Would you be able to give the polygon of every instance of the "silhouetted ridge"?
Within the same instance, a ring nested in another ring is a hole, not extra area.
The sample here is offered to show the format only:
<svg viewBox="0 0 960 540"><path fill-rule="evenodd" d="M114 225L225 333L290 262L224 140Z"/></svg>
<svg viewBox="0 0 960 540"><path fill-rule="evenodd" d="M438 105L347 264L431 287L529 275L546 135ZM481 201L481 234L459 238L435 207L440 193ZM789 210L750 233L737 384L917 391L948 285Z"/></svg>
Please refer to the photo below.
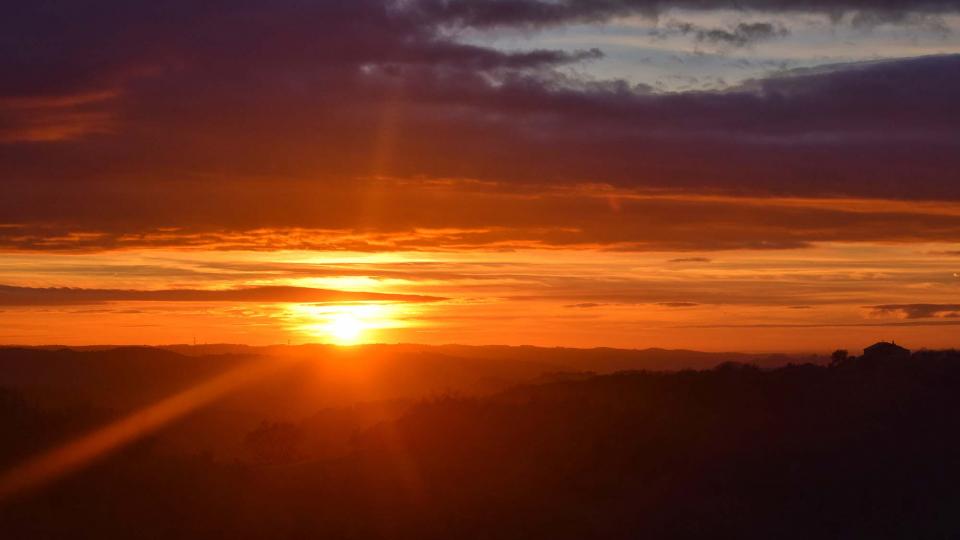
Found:
<svg viewBox="0 0 960 540"><path fill-rule="evenodd" d="M326 383L405 386L434 369L440 381L468 373L485 361L411 351L382 348L341 350L335 362L307 361L292 374L265 384L275 390L248 393L152 436L36 494L0 507L0 529L13 538L443 538L671 538L954 538L960 535L960 433L956 429L956 411L960 409L960 352L922 350L905 356L898 345L869 346L860 358L837 350L829 365L794 364L772 370L733 360L704 371L539 374L497 391L446 394L427 391L418 398L368 399L383 392L356 394L369 401L320 405L310 414L292 414L271 392L291 389L322 372ZM43 409L9 390L0 392L0 436L15 442L0 450L0 465L6 466L91 424L87 409ZM360 384L355 366L403 365L408 361L425 369L404 380L397 371L376 371ZM124 349L111 353L125 363L136 350ZM175 363L205 359L158 355ZM242 431L222 429L241 418ZM59 351L42 353L83 358L82 354Z"/></svg>

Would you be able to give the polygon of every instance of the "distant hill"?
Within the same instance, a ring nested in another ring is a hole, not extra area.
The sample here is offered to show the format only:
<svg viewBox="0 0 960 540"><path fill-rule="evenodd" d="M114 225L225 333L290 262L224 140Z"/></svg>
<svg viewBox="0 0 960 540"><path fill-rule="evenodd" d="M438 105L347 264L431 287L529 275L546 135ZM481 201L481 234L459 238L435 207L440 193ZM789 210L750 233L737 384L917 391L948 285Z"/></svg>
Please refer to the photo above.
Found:
<svg viewBox="0 0 960 540"><path fill-rule="evenodd" d="M550 361L549 350L530 348L387 347L286 349L291 372L242 392L191 421L155 433L28 496L0 503L0 529L11 538L180 538L525 539L640 538L669 539L960 538L960 438L955 427L960 401L960 352L921 351L911 354L838 355L828 366L808 364L769 369L728 361L710 370L545 374L540 370L582 359L575 350L560 352L551 364L524 361L533 351ZM86 388L115 368L111 384L149 385L151 375L172 385L174 372L223 363L279 362L276 353L190 357L158 349L125 348L91 352L6 349L4 368L32 365L19 373L21 382L36 383L37 369L56 367ZM37 408L0 384L0 471L91 426L87 408ZM474 393L323 405L322 391L358 399L415 393L460 383ZM311 414L281 419L286 398L317 407ZM528 380L494 391L504 383L476 386L478 378L495 374Z"/></svg>
<svg viewBox="0 0 960 540"><path fill-rule="evenodd" d="M341 409L390 402L392 414L402 410L402 404L440 395L483 396L503 391L518 385L553 381L627 370L661 370L706 369L728 361L769 366L808 359L776 358L734 353L706 353L694 351L544 348L537 347L384 345L345 347L319 345L255 347L225 344L221 345L178 345L162 347L64 347L0 348L0 389L8 389L46 410L84 411L90 422L111 419L193 387L220 374L258 363L284 363L284 368L228 394L178 424L177 436L166 436L173 446L199 448L219 454L236 454L243 436L263 420L296 422L325 410L334 417L354 414ZM340 445L350 432L344 428L335 437Z"/></svg>
<svg viewBox="0 0 960 540"><path fill-rule="evenodd" d="M565 372L609 373L638 370L667 371L711 368L728 361L771 368L792 363L824 363L826 358L779 356L656 349L636 350L604 348L589 349L491 346L370 345L351 347L315 345L257 347L223 344L219 345L177 345L158 347L64 347L0 348L0 387L18 388L39 399L58 401L82 399L117 408L140 405L245 363L275 359L296 359L300 362L289 377L295 380L294 391L286 385L271 396L269 381L264 381L264 388L252 391L262 400L286 401L293 409L298 396L304 407L362 401L418 397L443 392L486 395L514 385Z"/></svg>
<svg viewBox="0 0 960 540"><path fill-rule="evenodd" d="M478 346L456 345L382 344L363 345L346 348L323 344L256 346L225 344L205 344L201 345L172 345L158 347L189 356L203 356L217 354L284 354L296 351L305 354L330 354L336 351L350 350L361 351L375 351L379 354L387 353L430 352L458 358L517 360L552 366L556 369L606 373L625 370L646 370L667 371L687 369L708 369L724 362L750 363L767 368L777 367L793 363L825 363L829 358L813 355L766 354L730 352L704 352L692 350L652 348L642 349L542 347L532 346L502 346L498 345Z"/></svg>

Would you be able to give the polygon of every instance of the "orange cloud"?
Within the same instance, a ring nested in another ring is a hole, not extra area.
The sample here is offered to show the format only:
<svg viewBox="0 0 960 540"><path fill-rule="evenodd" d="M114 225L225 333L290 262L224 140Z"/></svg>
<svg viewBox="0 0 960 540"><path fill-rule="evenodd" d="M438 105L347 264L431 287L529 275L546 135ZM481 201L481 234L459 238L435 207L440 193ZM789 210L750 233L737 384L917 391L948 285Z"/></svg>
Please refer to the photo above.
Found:
<svg viewBox="0 0 960 540"><path fill-rule="evenodd" d="M251 302L274 303L319 303L372 301L427 302L443 300L442 298L418 295L341 291L285 286L242 287L223 290L174 289L154 290L90 289L58 287L46 288L23 287L0 285L0 306L86 305L113 302L147 301L152 302L227 302L240 303Z"/></svg>
<svg viewBox="0 0 960 540"><path fill-rule="evenodd" d="M112 102L118 95L114 90L71 95L11 97L0 97L0 143L35 142L49 142L71 140L94 134L110 133L115 127L115 115L110 109Z"/></svg>
<svg viewBox="0 0 960 540"><path fill-rule="evenodd" d="M219 250L385 251L543 249L571 248L624 251L713 251L743 249L797 249L824 242L960 242L960 208L951 203L865 199L835 199L742 197L616 189L604 186L520 188L492 183L370 180L339 188L302 183L288 184L282 188L268 182L241 182L230 186L169 184L162 192L147 190L102 192L87 185L88 196L98 200L96 212L84 205L63 205L63 193L34 196L35 207L28 212L10 208L11 221L0 227L0 249L43 251L95 251L143 248L177 248ZM607 202L612 192L620 202L614 211ZM706 262L703 258L680 257L676 262ZM254 208L258 211L237 213L234 208Z"/></svg>

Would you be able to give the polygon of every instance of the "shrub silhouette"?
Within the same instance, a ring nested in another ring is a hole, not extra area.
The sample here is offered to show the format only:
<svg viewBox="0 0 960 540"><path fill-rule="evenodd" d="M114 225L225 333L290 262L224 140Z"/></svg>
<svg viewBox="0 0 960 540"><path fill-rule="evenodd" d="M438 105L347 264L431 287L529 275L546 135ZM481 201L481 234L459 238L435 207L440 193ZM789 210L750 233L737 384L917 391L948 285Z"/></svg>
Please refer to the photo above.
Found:
<svg viewBox="0 0 960 540"><path fill-rule="evenodd" d="M254 430L245 437L244 443L254 462L261 464L274 464L291 463L302 457L301 453L304 437L301 429L295 424L284 422L270 422L264 421Z"/></svg>

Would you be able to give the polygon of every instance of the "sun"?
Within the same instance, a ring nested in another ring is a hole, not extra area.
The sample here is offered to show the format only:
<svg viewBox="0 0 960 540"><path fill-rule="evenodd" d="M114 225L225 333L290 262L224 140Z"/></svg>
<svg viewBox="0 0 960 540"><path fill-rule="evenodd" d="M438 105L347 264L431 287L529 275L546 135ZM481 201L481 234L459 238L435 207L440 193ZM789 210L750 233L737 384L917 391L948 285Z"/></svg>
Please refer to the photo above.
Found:
<svg viewBox="0 0 960 540"><path fill-rule="evenodd" d="M346 312L331 315L327 323L322 328L325 334L338 344L346 345L353 344L360 342L365 332L369 329L369 325L354 313Z"/></svg>
<svg viewBox="0 0 960 540"><path fill-rule="evenodd" d="M306 323L299 326L299 331L304 334L319 338L325 342L341 345L354 345L368 342L376 331L383 328L392 326L393 322L385 306L373 304L355 304L351 305L313 305L299 306L296 310L297 317Z"/></svg>

